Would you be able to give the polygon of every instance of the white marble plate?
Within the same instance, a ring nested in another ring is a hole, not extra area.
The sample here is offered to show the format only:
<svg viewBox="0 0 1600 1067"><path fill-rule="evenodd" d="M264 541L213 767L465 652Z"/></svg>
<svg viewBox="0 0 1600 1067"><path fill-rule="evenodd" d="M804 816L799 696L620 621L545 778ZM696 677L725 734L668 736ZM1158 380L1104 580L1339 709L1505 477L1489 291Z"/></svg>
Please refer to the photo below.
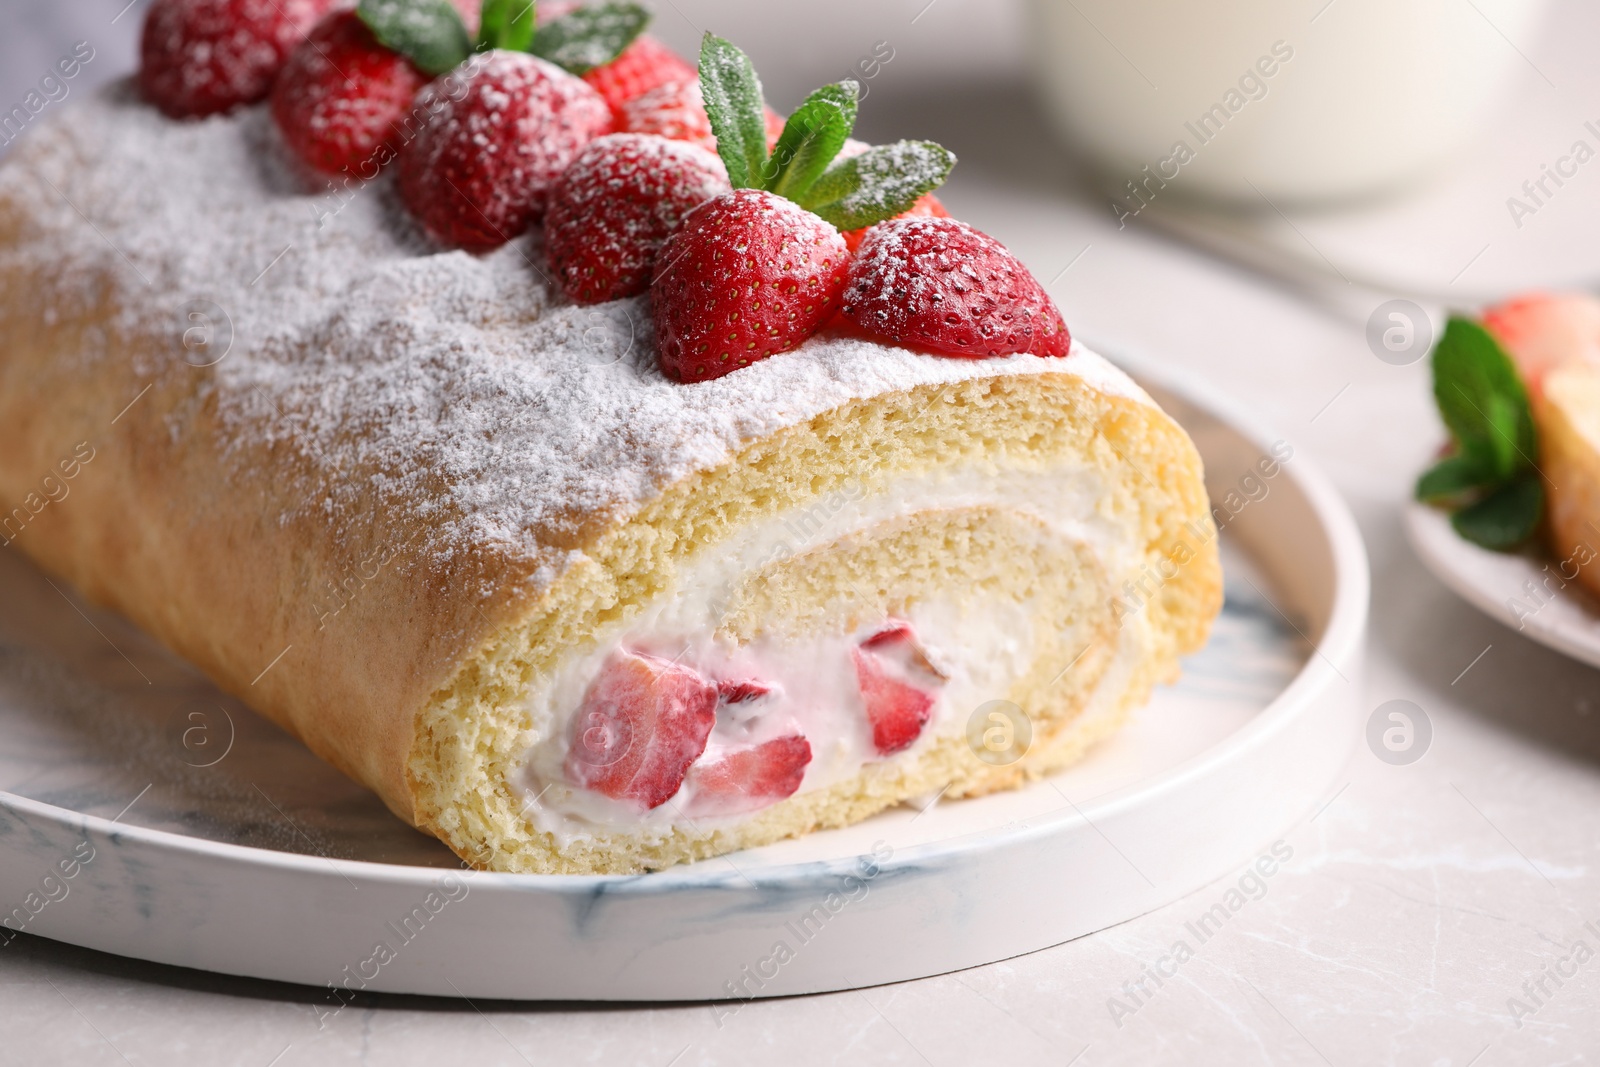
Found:
<svg viewBox="0 0 1600 1067"><path fill-rule="evenodd" d="M8 927L141 959L328 987L325 1012L339 1012L349 989L527 999L671 1000L783 995L864 986L941 973L1043 948L1143 914L1246 864L1332 787L1359 734L1358 685L1368 594L1367 562L1352 519L1328 483L1300 456L1266 479L1253 471L1276 439L1217 414L1217 403L1154 386L1150 373L1140 376L1198 440L1215 502L1231 515L1222 534L1229 596L1212 641L1128 726L1076 768L1019 792L886 812L857 826L637 878L519 876L463 871L444 847L398 822L381 804L118 618L85 605L11 553L0 556L0 948Z"/></svg>
<svg viewBox="0 0 1600 1067"><path fill-rule="evenodd" d="M1405 522L1409 540L1422 561L1440 581L1482 612L1529 638L1589 665L1600 666L1600 604L1574 581L1563 580L1557 561L1539 546L1512 553L1494 552L1469 543L1453 532L1447 512L1414 501L1406 507Z"/></svg>

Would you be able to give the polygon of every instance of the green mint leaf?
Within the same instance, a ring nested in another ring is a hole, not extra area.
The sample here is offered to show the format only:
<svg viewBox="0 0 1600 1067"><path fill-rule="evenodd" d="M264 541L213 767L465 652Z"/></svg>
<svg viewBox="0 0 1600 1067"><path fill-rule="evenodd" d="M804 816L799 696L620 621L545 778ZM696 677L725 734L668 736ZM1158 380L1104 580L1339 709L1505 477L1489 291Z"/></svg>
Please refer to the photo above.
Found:
<svg viewBox="0 0 1600 1067"><path fill-rule="evenodd" d="M1497 551L1505 551L1518 547L1530 539L1537 530L1544 511L1545 493L1542 481L1536 472L1527 471L1475 503L1457 512L1452 519L1452 526L1462 538L1482 547Z"/></svg>
<svg viewBox="0 0 1600 1067"><path fill-rule="evenodd" d="M1484 410L1489 431L1487 438L1494 463L1494 471L1503 479L1511 477L1524 465L1523 458L1519 453L1521 432L1519 408L1514 399L1499 393L1493 393L1485 398Z"/></svg>
<svg viewBox="0 0 1600 1067"><path fill-rule="evenodd" d="M748 56L730 42L707 32L702 41L699 70L705 109L732 188L760 188L767 157L764 103L761 85Z"/></svg>
<svg viewBox="0 0 1600 1067"><path fill-rule="evenodd" d="M1434 391L1440 414L1462 451L1482 460L1487 459L1503 479L1534 463L1535 431L1526 391L1510 358L1482 326L1463 317L1452 316L1432 356Z"/></svg>
<svg viewBox="0 0 1600 1067"><path fill-rule="evenodd" d="M575 75L582 75L613 60L634 41L650 22L651 13L638 4L627 2L607 2L579 8L540 27L531 47L532 52Z"/></svg>
<svg viewBox="0 0 1600 1067"><path fill-rule="evenodd" d="M360 17L381 44L409 59L426 74L439 75L452 69L468 58L472 51L472 43L461 17L449 0L361 0L357 10Z"/></svg>
<svg viewBox="0 0 1600 1067"><path fill-rule="evenodd" d="M762 187L781 196L800 202L837 155L853 129L857 114L859 86L853 79L826 86L812 93L788 119L763 173Z"/></svg>
<svg viewBox="0 0 1600 1067"><path fill-rule="evenodd" d="M878 147L832 165L807 192L801 204L842 230L855 230L903 214L919 197L942 185L955 164L955 155L936 143L921 141L905 141Z"/></svg>
<svg viewBox="0 0 1600 1067"><path fill-rule="evenodd" d="M1494 486L1498 480L1493 472L1465 454L1454 454L1442 459L1419 478L1415 490L1415 496L1420 501L1428 503L1448 502L1478 490Z"/></svg>
<svg viewBox="0 0 1600 1067"><path fill-rule="evenodd" d="M521 52L529 51L534 39L536 19L534 0L484 0L480 15L479 50L497 49Z"/></svg>

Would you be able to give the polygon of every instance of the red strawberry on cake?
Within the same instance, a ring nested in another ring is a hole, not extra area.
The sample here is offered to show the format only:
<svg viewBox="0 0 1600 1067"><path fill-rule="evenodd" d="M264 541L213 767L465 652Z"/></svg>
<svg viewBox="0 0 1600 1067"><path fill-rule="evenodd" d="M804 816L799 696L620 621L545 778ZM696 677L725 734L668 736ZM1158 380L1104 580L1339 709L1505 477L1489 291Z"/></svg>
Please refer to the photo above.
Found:
<svg viewBox="0 0 1600 1067"><path fill-rule="evenodd" d="M852 263L843 314L859 328L876 337L949 355L976 358L1026 353L1042 356L1066 356L1070 349L1070 336L1058 310L1041 285L998 241L965 224L950 218L904 218L883 223L869 230Z"/></svg>
<svg viewBox="0 0 1600 1067"><path fill-rule="evenodd" d="M407 58L381 44L356 11L341 11L324 19L294 51L274 85L271 101L272 116L289 149L310 168L330 176L346 172L356 177L370 178L394 156L404 119L411 114L414 96L430 79Z"/></svg>
<svg viewBox="0 0 1600 1067"><path fill-rule="evenodd" d="M909 623L899 621L867 638L852 653L862 704L871 727L874 746L879 756L888 756L905 749L915 742L930 719L945 677L932 664Z"/></svg>
<svg viewBox="0 0 1600 1067"><path fill-rule="evenodd" d="M524 0L487 0L472 32L456 6L425 0L363 0L354 13L342 14L302 50L274 101L274 113L287 143L306 164L329 174L351 168L367 178L400 147L400 199L438 242L479 250L493 248L522 233L542 211L549 186L588 141L607 131L611 120L606 102L579 77L617 57L641 32L649 15L633 3L608 3L577 9L537 25L532 5ZM421 75L439 76L412 98Z"/></svg>
<svg viewBox="0 0 1600 1067"><path fill-rule="evenodd" d="M702 46L700 83L707 121L734 190L694 210L660 251L651 290L661 368L667 376L683 382L708 381L802 344L836 313L850 255L840 228L859 229L902 213L943 181L955 160L942 146L910 141L880 148L866 148L840 159L855 121L859 86L851 80L817 89L789 118L775 144L770 142L760 82L747 56L727 41L707 33Z"/></svg>
<svg viewBox="0 0 1600 1067"><path fill-rule="evenodd" d="M619 129L624 129L624 107L630 102L667 84L688 82L696 77L694 67L658 41L647 35L641 35L617 58L584 74L583 79L601 95L611 109Z"/></svg>
<svg viewBox="0 0 1600 1067"><path fill-rule="evenodd" d="M683 382L705 381L796 346L817 330L838 308L849 254L836 228L785 198L758 189L737 189L695 209L661 250L652 287L661 367L668 376Z"/></svg>
<svg viewBox="0 0 1600 1067"><path fill-rule="evenodd" d="M139 88L147 99L173 118L198 118L264 99L290 52L331 6L335 0L153 0L145 21L140 46Z"/></svg>
<svg viewBox="0 0 1600 1067"><path fill-rule="evenodd" d="M525 54L498 51L490 53L459 81L440 80L425 88L418 102L437 117L399 155L399 190L403 202L437 242L472 249L491 249L522 233L542 211L550 186L586 143L606 130L610 115L600 97L583 82L550 63Z"/></svg>
<svg viewBox="0 0 1600 1067"><path fill-rule="evenodd" d="M552 191L545 226L549 265L569 298L580 303L596 303L644 293L649 286L658 251L692 209L729 188L719 157L697 146L654 136L624 133L605 136L590 143L558 179Z"/></svg>
<svg viewBox="0 0 1600 1067"><path fill-rule="evenodd" d="M706 107L700 80L692 75L685 79L665 82L623 103L617 110L618 128L631 132L650 133L676 140L688 141L715 151L717 142ZM763 120L769 146L775 144L784 127L784 119L769 108L763 107Z"/></svg>
<svg viewBox="0 0 1600 1067"><path fill-rule="evenodd" d="M1483 326L1500 342L1515 361L1522 379L1532 394L1540 395L1545 376L1565 363L1578 362L1600 365L1600 300L1583 293L1530 293L1492 307L1483 314Z"/></svg>
<svg viewBox="0 0 1600 1067"><path fill-rule="evenodd" d="M412 137L432 116L416 106L416 94L430 79L455 69L474 51L500 47L525 51L532 43L532 16L513 0L491 0L481 13L476 0L453 0L450 6L419 0L362 0L358 7L330 15L293 51L272 92L272 114L289 149L313 171L370 179L395 156L397 146Z"/></svg>

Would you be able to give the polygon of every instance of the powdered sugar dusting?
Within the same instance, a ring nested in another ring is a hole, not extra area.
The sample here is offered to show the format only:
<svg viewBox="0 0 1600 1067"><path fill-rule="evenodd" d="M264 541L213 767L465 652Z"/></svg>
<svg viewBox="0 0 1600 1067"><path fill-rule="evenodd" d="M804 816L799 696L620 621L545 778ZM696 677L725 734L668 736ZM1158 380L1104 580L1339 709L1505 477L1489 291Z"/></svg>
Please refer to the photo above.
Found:
<svg viewBox="0 0 1600 1067"><path fill-rule="evenodd" d="M415 529L423 566L450 577L460 556L491 553L543 588L577 559L595 521L630 515L678 479L719 464L748 442L859 397L965 379L1067 370L1110 392L1143 398L1136 385L1079 346L1068 359L951 360L829 335L714 381L684 386L664 379L657 367L648 305L641 298L582 308L561 301L540 274L544 251L528 236L484 256L438 251L400 213L388 178L342 195L307 193L292 176L262 108L195 123L173 123L139 102L125 85L65 111L56 125L33 132L0 169L0 213L21 216L21 241L0 250L5 269L39 277L37 314L50 323L104 305L120 308L113 330L123 338L144 339L133 360L115 343L61 355L83 374L132 374L135 381L205 373L226 449L270 438L297 459L272 471L239 467L238 484L280 485L296 478L294 513L267 517L284 523L310 515L335 532L371 530L375 490L388 527ZM202 372L183 362L181 308L203 297L231 319L232 347L225 359ZM165 415L176 438L189 431L188 414Z"/></svg>

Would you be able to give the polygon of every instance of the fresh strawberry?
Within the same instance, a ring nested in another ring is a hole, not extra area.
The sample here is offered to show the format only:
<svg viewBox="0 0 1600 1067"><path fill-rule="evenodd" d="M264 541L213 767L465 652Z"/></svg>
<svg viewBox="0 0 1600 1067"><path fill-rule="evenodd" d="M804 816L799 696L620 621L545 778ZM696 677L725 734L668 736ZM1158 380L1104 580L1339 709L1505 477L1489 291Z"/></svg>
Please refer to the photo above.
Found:
<svg viewBox="0 0 1600 1067"><path fill-rule="evenodd" d="M970 226L949 218L909 218L885 221L871 228L852 263L842 313L859 328L877 337L949 355L972 358L1028 353L1041 356L1066 356L1070 347L1070 335L1053 301L1025 267L998 242Z"/></svg>
<svg viewBox="0 0 1600 1067"><path fill-rule="evenodd" d="M729 815L760 809L794 794L802 783L806 768L812 758L811 745L802 735L790 735L746 748L738 749L694 766L688 777L694 796L687 812L692 815Z"/></svg>
<svg viewBox="0 0 1600 1067"><path fill-rule="evenodd" d="M610 107L619 129L623 127L623 105L668 83L680 83L696 78L695 68L657 40L641 35L615 59L584 74L583 79L602 96Z"/></svg>
<svg viewBox="0 0 1600 1067"><path fill-rule="evenodd" d="M138 80L144 96L171 118L194 118L221 112L265 98L291 50L330 8L335 0L153 0L144 23L140 45L141 59Z"/></svg>
<svg viewBox="0 0 1600 1067"><path fill-rule="evenodd" d="M569 782L616 799L635 802L647 809L658 807L677 793L690 766L700 757L716 721L717 688L690 668L648 655L619 651L606 660L573 719L564 769Z"/></svg>
<svg viewBox="0 0 1600 1067"><path fill-rule="evenodd" d="M858 648L852 650L859 689L872 732L874 745L879 755L888 756L903 750L915 742L930 719L935 700L934 693L899 676L885 657L870 649Z"/></svg>
<svg viewBox="0 0 1600 1067"><path fill-rule="evenodd" d="M400 152L398 190L404 204L437 242L478 250L494 248L522 233L543 212L550 186L590 140L606 131L611 118L604 101L584 82L551 63L524 53L495 50L426 86L418 96L416 106L432 117Z"/></svg>
<svg viewBox="0 0 1600 1067"><path fill-rule="evenodd" d="M685 382L705 381L797 346L814 333L837 309L849 255L836 228L784 198L761 190L737 188L694 209L660 251L651 290L661 367L668 377Z"/></svg>
<svg viewBox="0 0 1600 1067"><path fill-rule="evenodd" d="M891 619L887 625L861 641L861 647L869 649L877 649L902 645L915 640L915 630L908 621Z"/></svg>
<svg viewBox="0 0 1600 1067"><path fill-rule="evenodd" d="M695 145L649 135L625 133L605 136L589 143L557 180L551 191L545 231L549 263L569 298L581 304L599 303L641 293L649 288L651 272L660 248L693 208L728 189L724 168L716 155Z"/></svg>
<svg viewBox="0 0 1600 1067"><path fill-rule="evenodd" d="M676 140L688 141L716 151L716 141L706 111L699 78L685 80L667 82L624 103L618 110L617 124L619 128L629 132L650 133ZM769 108L764 108L764 115L769 148L777 142L784 125L784 119Z"/></svg>
<svg viewBox="0 0 1600 1067"><path fill-rule="evenodd" d="M717 682L720 703L729 705L746 703L761 699L772 692L772 687L762 682L753 680L739 680Z"/></svg>
<svg viewBox="0 0 1600 1067"><path fill-rule="evenodd" d="M682 141L688 141L715 151L715 139L705 112L698 79L687 79L666 83L646 92L620 106L617 120L618 128L628 132L647 133Z"/></svg>
<svg viewBox="0 0 1600 1067"><path fill-rule="evenodd" d="M374 178L379 168L393 158L404 120L411 111L413 98L428 80L409 60L381 45L355 11L345 10L329 16L295 49L273 87L270 111L285 141L297 157L313 169L332 176L346 171L359 178Z"/></svg>
<svg viewBox="0 0 1600 1067"><path fill-rule="evenodd" d="M949 213L938 198L931 193L920 196L908 210L895 217L899 218L918 217L949 218ZM850 252L855 253L871 227L842 232Z"/></svg>
<svg viewBox="0 0 1600 1067"><path fill-rule="evenodd" d="M936 666L919 640L911 623L901 620L892 620L888 626L860 642L862 648L872 652L880 659L894 663L902 676L925 687L936 687L948 680L947 675Z"/></svg>
<svg viewBox="0 0 1600 1067"><path fill-rule="evenodd" d="M1538 395L1545 375L1564 363L1575 361L1600 363L1600 300L1585 293L1534 293L1513 299L1488 310L1483 315L1483 325L1505 348L1516 364L1523 380L1531 393Z"/></svg>

